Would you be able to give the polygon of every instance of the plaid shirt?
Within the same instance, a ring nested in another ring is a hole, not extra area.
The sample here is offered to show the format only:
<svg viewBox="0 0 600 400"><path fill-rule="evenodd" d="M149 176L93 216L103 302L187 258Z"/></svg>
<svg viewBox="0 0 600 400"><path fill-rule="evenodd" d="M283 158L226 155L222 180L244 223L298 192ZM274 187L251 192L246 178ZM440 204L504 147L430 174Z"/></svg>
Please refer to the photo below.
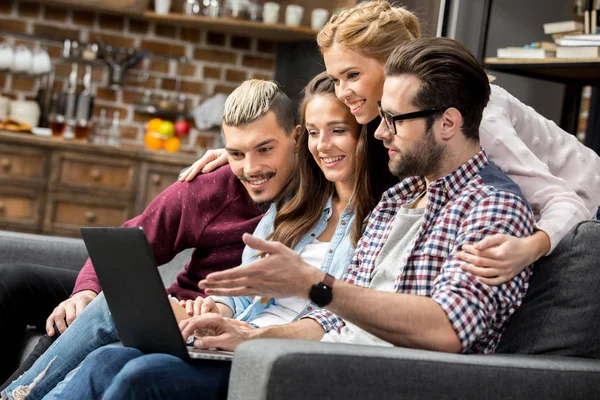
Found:
<svg viewBox="0 0 600 400"><path fill-rule="evenodd" d="M357 286L369 287L375 267L375 262L392 228L397 211L403 205L412 201L423 191L427 190L427 204L422 224L412 245L403 257L394 287L396 292L431 297L446 313L462 345L462 353L492 353L495 349L508 318L515 312L527 290L531 269L527 268L510 281L498 286L489 286L480 282L472 275L460 270L461 261L454 256L466 244L471 244L493 234L502 233L517 237L529 236L533 233L534 221L533 215L517 185L502 173L489 161L483 149L477 155L448 175L430 184L428 188L423 178L409 177L387 191L369 218L365 232L358 244L351 263L342 279ZM327 333L333 329L340 331L344 325L343 320L323 308L306 315L321 324Z"/></svg>

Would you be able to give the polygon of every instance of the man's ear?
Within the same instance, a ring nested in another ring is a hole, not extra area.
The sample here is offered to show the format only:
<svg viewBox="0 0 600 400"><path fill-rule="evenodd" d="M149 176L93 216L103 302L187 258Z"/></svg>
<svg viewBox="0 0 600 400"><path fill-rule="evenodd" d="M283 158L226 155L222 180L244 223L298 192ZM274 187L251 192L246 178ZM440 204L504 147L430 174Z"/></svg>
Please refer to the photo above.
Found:
<svg viewBox="0 0 600 400"><path fill-rule="evenodd" d="M459 110L453 107L449 107L443 114L441 118L441 124L440 135L442 140L448 140L455 136L456 134L460 132L463 125L463 120L462 115Z"/></svg>
<svg viewBox="0 0 600 400"><path fill-rule="evenodd" d="M299 139L302 132L302 125L297 125L292 133L294 142L296 143Z"/></svg>

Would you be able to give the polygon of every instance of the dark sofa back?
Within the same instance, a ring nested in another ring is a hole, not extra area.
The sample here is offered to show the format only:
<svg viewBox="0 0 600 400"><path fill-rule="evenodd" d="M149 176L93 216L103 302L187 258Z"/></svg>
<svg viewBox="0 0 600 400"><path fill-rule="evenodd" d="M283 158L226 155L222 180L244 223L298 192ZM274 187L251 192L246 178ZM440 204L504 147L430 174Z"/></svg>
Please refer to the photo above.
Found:
<svg viewBox="0 0 600 400"><path fill-rule="evenodd" d="M566 235L551 255L543 258L535 265L528 292L521 306L511 319L500 341L497 352L510 353L546 354L592 358L600 358L600 221L586 221L579 224Z"/></svg>

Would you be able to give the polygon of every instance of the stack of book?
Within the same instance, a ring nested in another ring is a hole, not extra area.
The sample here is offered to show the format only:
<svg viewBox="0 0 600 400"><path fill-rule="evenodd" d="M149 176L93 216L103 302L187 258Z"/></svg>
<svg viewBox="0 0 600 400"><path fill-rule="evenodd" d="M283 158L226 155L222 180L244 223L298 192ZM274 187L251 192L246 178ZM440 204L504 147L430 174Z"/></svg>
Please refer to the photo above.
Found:
<svg viewBox="0 0 600 400"><path fill-rule="evenodd" d="M522 59L537 59L552 58L556 56L556 44L549 42L537 42L521 47L509 47L497 49L497 58Z"/></svg>
<svg viewBox="0 0 600 400"><path fill-rule="evenodd" d="M600 34L589 34L585 35L566 35L556 40L557 45L556 54L556 58L600 58Z"/></svg>
<svg viewBox="0 0 600 400"><path fill-rule="evenodd" d="M600 58L600 32L596 33L596 29L600 28L596 22L600 15L600 10L596 10L600 5L600 0L595 0L596 4L588 0L585 13L585 20L583 23L578 21L565 21L548 23L543 25L545 34L551 34L556 45L556 58Z"/></svg>
<svg viewBox="0 0 600 400"><path fill-rule="evenodd" d="M564 35L571 34L584 34L584 23L577 21L561 21L559 22L554 22L543 24L544 33L552 35L553 39L557 39Z"/></svg>
<svg viewBox="0 0 600 400"><path fill-rule="evenodd" d="M600 58L600 0L587 0L584 21L562 21L543 24L544 33L552 36L554 42L537 42L521 47L513 47L499 48L497 51L497 58L522 59L571 58L582 58L586 59L595 58Z"/></svg>

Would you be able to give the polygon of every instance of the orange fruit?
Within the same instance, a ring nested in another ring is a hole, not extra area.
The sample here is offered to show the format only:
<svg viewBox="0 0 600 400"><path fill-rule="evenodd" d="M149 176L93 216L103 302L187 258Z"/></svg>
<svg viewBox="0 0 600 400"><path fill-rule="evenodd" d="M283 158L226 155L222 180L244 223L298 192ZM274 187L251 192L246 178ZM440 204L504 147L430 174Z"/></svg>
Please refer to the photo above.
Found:
<svg viewBox="0 0 600 400"><path fill-rule="evenodd" d="M159 132L159 129L163 122L163 120L159 118L154 118L150 120L147 125L147 130L150 132Z"/></svg>
<svg viewBox="0 0 600 400"><path fill-rule="evenodd" d="M152 150L159 150L163 148L164 141L161 139L157 137L150 132L147 132L144 138L145 143L147 147L148 148Z"/></svg>
<svg viewBox="0 0 600 400"><path fill-rule="evenodd" d="M164 145L164 149L168 152L176 152L180 147L181 142L179 138L178 137L174 137L165 141Z"/></svg>

